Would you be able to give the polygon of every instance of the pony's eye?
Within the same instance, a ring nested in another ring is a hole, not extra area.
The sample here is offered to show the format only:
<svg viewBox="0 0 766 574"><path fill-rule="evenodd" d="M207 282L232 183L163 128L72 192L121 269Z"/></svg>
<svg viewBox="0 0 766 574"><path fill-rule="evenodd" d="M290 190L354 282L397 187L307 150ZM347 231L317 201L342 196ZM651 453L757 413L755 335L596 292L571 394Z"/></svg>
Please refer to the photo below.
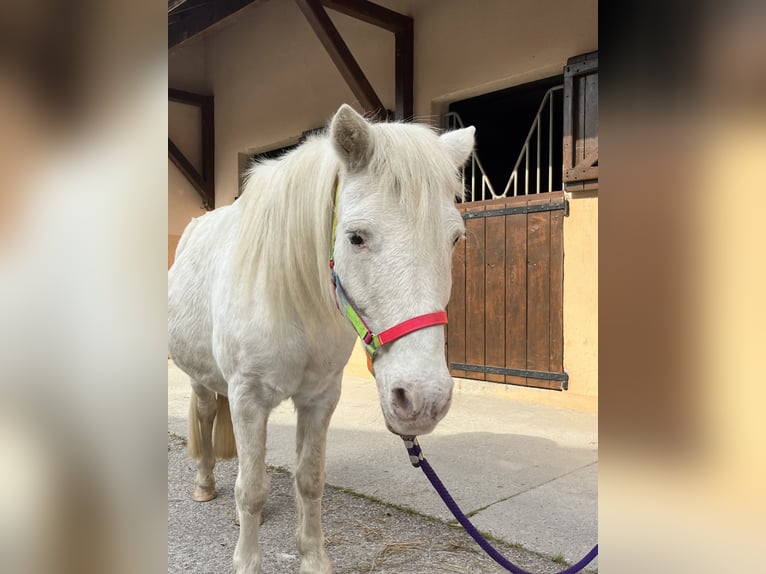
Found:
<svg viewBox="0 0 766 574"><path fill-rule="evenodd" d="M452 245L453 247L457 245L458 241L464 236L462 235L456 235L453 240Z"/></svg>
<svg viewBox="0 0 766 574"><path fill-rule="evenodd" d="M358 234L355 233L350 235L349 240L352 245L357 246L363 246L364 244L364 238Z"/></svg>

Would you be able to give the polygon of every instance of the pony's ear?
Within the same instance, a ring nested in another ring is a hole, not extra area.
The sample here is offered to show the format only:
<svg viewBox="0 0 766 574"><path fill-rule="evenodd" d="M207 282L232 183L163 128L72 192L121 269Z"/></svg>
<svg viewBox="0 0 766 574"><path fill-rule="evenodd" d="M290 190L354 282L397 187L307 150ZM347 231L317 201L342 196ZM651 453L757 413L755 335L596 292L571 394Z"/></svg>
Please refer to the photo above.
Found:
<svg viewBox="0 0 766 574"><path fill-rule="evenodd" d="M336 113L331 123L330 133L332 141L337 152L349 171L355 171L364 167L368 162L372 149L372 142L369 123L348 104L343 104Z"/></svg>
<svg viewBox="0 0 766 574"><path fill-rule="evenodd" d="M468 127L447 132L440 136L440 140L445 147L454 164L459 168L463 166L470 156L474 147L474 139L475 129L473 125Z"/></svg>

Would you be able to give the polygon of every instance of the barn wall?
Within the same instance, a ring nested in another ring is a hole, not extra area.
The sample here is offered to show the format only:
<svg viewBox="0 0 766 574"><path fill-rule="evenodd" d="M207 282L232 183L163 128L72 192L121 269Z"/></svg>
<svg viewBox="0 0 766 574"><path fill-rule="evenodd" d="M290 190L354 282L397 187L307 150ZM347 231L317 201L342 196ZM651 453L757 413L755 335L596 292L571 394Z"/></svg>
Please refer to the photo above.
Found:
<svg viewBox="0 0 766 574"><path fill-rule="evenodd" d="M342 102L359 105L294 2L273 0L244 11L214 33L170 53L170 87L215 94L216 182L216 206L230 204L238 193L238 153L271 149L297 140L304 130L324 125ZM380 4L415 18L414 113L417 120L436 123L449 102L562 73L568 57L598 49L597 0L562 2L555 0L481 0L376 0ZM368 24L327 11L386 107L394 109L394 35ZM597 382L578 384L578 379L597 372L593 345L585 353L577 339L577 322L592 311L588 308L568 314L567 300L578 300L566 290L587 284L592 265L578 269L567 265L565 256L565 324L575 331L565 341L565 362L571 357L570 390L567 394L525 389L511 391L523 399L539 401L575 401L578 395L594 404ZM184 206L168 205L178 222L188 221L194 201L170 166L176 201L183 195ZM366 374L364 353L356 349L347 373ZM568 225L574 241L577 236L576 223ZM587 226L590 220L584 216L580 220Z"/></svg>
<svg viewBox="0 0 766 574"><path fill-rule="evenodd" d="M582 406L594 411L597 407L598 385L598 199L595 193L584 195L573 194L570 198L570 216L564 219L564 299L563 303L564 341L564 367L570 378L568 395L577 396Z"/></svg>
<svg viewBox="0 0 766 574"><path fill-rule="evenodd" d="M204 213L200 197L191 184L172 162L168 159L168 267L172 262L175 248L182 232L191 219ZM207 85L206 72L206 51L204 41L187 45L169 55L169 87L197 93L211 93ZM197 169L201 171L201 135L200 112L199 107L172 102L168 102L168 135Z"/></svg>
<svg viewBox="0 0 766 574"><path fill-rule="evenodd" d="M180 235L192 217L196 217L204 213L200 196L179 169L168 159L168 236ZM168 106L169 125L168 130L169 136L199 172L201 170L201 115L199 107L178 103L170 102Z"/></svg>
<svg viewBox="0 0 766 574"><path fill-rule="evenodd" d="M260 150L298 138L303 130L323 125L342 102L357 102L294 2L267 2L243 13L236 21L204 39L206 82L216 96L216 179L217 205L229 204L237 194L237 153L247 150ZM378 2L415 18L415 117L428 121L452 100L561 73L568 57L597 48L596 0L565 4L556 0L515 2L484 0L479 5L471 0L409 1ZM334 12L328 12L385 106L394 109L393 34ZM188 66L187 59L200 57L191 52L180 67Z"/></svg>
<svg viewBox="0 0 766 574"><path fill-rule="evenodd" d="M440 0L412 3L415 22L415 113L420 117L444 112L449 102L560 74L569 56L598 49L597 0L563 2L556 0L525 0L510 2L503 0Z"/></svg>
<svg viewBox="0 0 766 574"><path fill-rule="evenodd" d="M294 1L282 2L268 2L244 13L238 21L208 39L208 56L209 78L215 94L216 160L216 187L217 205L231 204L238 191L237 154L246 150L259 151L295 141L304 130L323 126L342 103L355 103L355 99ZM331 12L333 20L385 105L394 108L393 36L386 31Z"/></svg>

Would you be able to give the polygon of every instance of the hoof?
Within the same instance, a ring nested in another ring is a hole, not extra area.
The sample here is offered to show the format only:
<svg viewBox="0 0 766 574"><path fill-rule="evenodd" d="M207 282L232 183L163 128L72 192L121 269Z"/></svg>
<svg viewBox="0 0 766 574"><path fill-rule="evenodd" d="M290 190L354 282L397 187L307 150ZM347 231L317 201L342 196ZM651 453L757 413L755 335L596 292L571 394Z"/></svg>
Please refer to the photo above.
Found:
<svg viewBox="0 0 766 574"><path fill-rule="evenodd" d="M217 494L214 487L212 488L205 488L197 486L194 492L192 497L194 501L199 502L206 502L216 498Z"/></svg>

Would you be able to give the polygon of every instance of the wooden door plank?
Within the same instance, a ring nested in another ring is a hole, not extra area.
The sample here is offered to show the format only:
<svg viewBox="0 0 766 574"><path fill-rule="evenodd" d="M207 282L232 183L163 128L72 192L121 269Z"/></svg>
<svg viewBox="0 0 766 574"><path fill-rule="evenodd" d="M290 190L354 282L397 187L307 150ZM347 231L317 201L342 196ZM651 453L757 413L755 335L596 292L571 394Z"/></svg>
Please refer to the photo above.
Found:
<svg viewBox="0 0 766 574"><path fill-rule="evenodd" d="M563 240L563 225L564 211L555 211L551 213L550 236L550 330L549 371L563 373L563 265L564 261ZM562 197L551 197L552 201L559 201ZM555 382L557 386L554 388L561 389L561 383Z"/></svg>
<svg viewBox="0 0 766 574"><path fill-rule="evenodd" d="M453 253L452 270L452 287L450 299L448 306L447 345L447 355L448 365L455 363L465 364L466 322L466 271L465 267L466 257L466 241L462 239L456 245ZM468 372L461 370L450 370L452 376L465 378ZM464 211L464 204L457 207L460 212Z"/></svg>
<svg viewBox="0 0 766 574"><path fill-rule="evenodd" d="M575 116L574 121L574 143L575 151L573 163L573 167L581 163L585 155L584 144L585 110L585 90L586 78L582 76L574 78L574 90L575 88L574 101L575 107L574 112Z"/></svg>
<svg viewBox="0 0 766 574"><path fill-rule="evenodd" d="M549 366L550 346L550 228L551 212L528 213L527 239L528 253L527 276L528 296L527 357L527 369L532 370L547 371ZM549 202L548 194L530 200L530 205ZM540 386L540 381L528 378L527 385Z"/></svg>
<svg viewBox="0 0 766 574"><path fill-rule="evenodd" d="M565 76L564 84L563 105L564 109L563 116L563 166L562 170L564 175L574 166L574 147L575 129L574 112L575 108L574 95L574 78L568 71ZM564 177L564 183L566 183L566 177Z"/></svg>
<svg viewBox="0 0 766 574"><path fill-rule="evenodd" d="M506 251L505 263L506 267L506 305L505 368L526 369L527 359L527 245L527 214L522 214L505 215L506 235L505 247ZM505 382L509 384L524 385L528 384L526 378L506 375ZM507 198L506 204L509 208L527 203L525 197Z"/></svg>
<svg viewBox="0 0 766 574"><path fill-rule="evenodd" d="M484 310L485 292L485 236L486 218L481 217L466 220L466 266L466 363L474 365L485 365L485 356L484 340L485 334ZM484 211L484 204L473 205L469 203L466 207L466 212ZM471 373L471 378L481 380L486 379L484 373Z"/></svg>
<svg viewBox="0 0 766 574"><path fill-rule="evenodd" d="M502 368L505 364L505 330L506 326L505 299L506 278L505 253L506 248L505 233L505 216L493 216L486 218L485 231L485 365ZM495 382L505 382L505 375L488 373L485 380ZM499 207L504 207L504 202Z"/></svg>
<svg viewBox="0 0 766 574"><path fill-rule="evenodd" d="M592 165L593 160L587 161L589 157L595 155L597 162L598 154L598 72L585 76L584 81L584 118L582 138L583 140L583 160Z"/></svg>

